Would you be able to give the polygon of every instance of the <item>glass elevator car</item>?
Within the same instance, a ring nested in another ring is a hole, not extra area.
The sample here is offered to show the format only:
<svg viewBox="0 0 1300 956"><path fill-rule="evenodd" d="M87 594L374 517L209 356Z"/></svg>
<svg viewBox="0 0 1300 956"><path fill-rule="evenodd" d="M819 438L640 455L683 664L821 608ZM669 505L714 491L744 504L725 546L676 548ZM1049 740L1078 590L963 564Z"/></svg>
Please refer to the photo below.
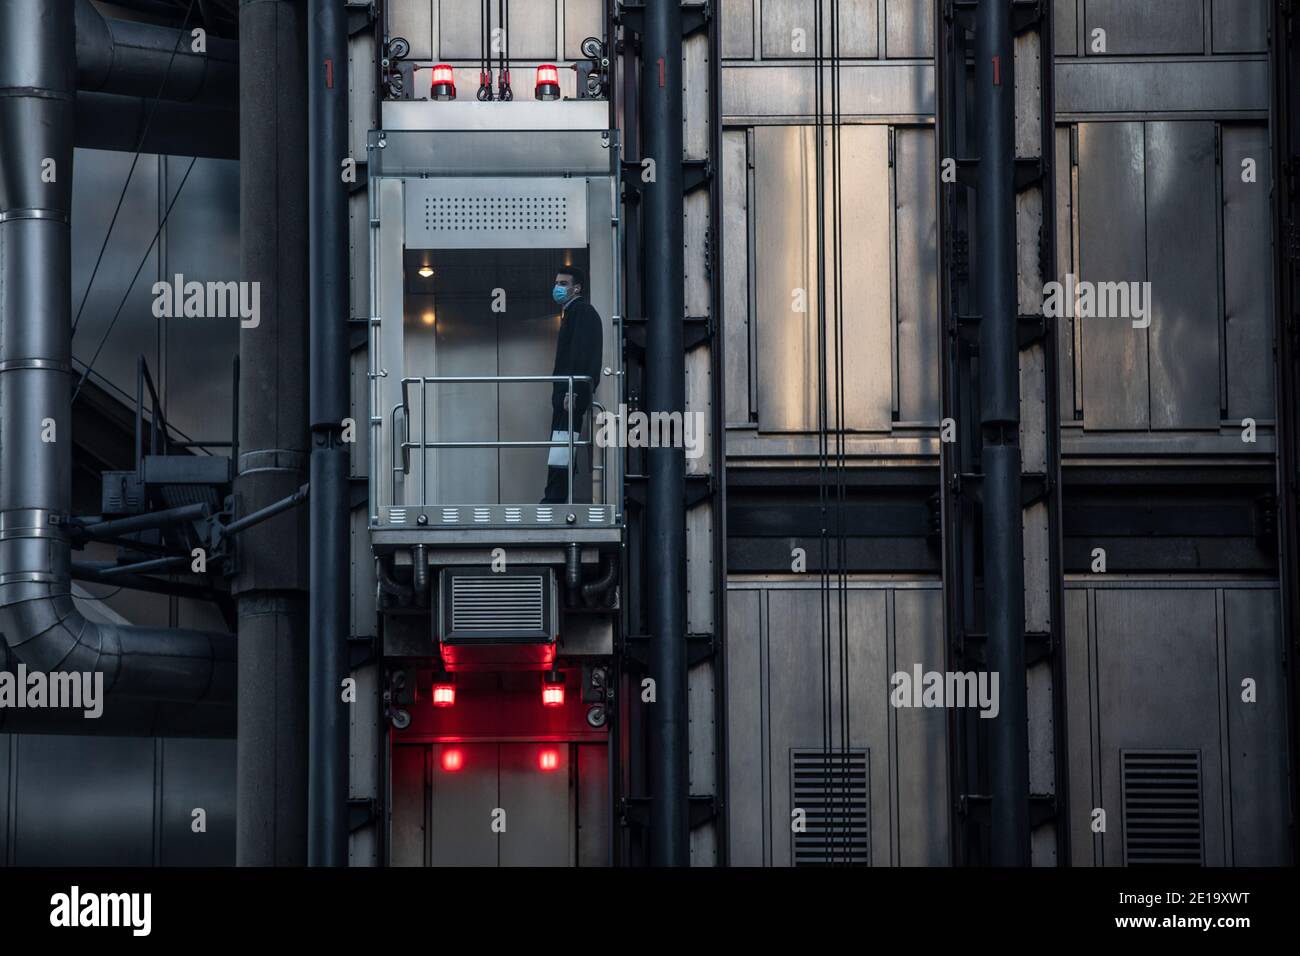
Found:
<svg viewBox="0 0 1300 956"><path fill-rule="evenodd" d="M620 150L604 100L552 102L392 102L384 104L384 129L370 132L369 535L377 570L386 667L398 677L390 721L390 863L411 865L602 864L608 859L610 832L606 686L618 614L623 479L619 449L597 447L593 416L622 402L618 191ZM557 381L566 394L580 383L553 372L562 309L550 297L557 272L568 265L587 272L586 297L602 318L602 353L591 411L557 439L551 429L551 391ZM565 501L542 504L549 462L573 470Z"/></svg>

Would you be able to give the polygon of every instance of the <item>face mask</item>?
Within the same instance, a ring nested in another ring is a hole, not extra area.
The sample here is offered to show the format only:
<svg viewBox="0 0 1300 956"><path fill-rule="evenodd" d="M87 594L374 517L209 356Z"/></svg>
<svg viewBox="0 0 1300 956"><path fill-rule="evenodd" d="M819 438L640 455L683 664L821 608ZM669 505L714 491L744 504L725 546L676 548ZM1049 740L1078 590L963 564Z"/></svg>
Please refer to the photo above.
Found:
<svg viewBox="0 0 1300 956"><path fill-rule="evenodd" d="M567 300L569 291L567 288L560 285L555 285L553 288L552 295L555 302L562 304Z"/></svg>

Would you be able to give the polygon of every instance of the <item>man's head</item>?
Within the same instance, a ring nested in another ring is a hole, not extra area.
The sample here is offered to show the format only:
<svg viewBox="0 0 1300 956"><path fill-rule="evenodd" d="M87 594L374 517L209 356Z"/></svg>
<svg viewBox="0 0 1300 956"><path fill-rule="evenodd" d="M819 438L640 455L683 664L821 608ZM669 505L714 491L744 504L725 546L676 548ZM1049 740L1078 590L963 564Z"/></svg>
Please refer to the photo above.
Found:
<svg viewBox="0 0 1300 956"><path fill-rule="evenodd" d="M553 298L560 303L566 303L585 290L586 278L584 271L577 267L566 266L559 270L556 275L553 291Z"/></svg>

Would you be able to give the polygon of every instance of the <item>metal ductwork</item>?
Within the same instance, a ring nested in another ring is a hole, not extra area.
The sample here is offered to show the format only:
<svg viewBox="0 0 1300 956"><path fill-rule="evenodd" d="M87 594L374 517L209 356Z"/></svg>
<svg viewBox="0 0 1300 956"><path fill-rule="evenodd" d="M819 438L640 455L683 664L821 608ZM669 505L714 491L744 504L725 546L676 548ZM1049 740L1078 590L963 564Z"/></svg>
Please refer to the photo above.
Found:
<svg viewBox="0 0 1300 956"><path fill-rule="evenodd" d="M195 52L189 26L184 30L104 17L89 0L77 0L75 13L77 90L222 106L234 110L238 97L238 47L234 41L204 36L205 52Z"/></svg>
<svg viewBox="0 0 1300 956"><path fill-rule="evenodd" d="M70 543L65 529L71 510L70 214L72 189L75 75L74 40L67 26L73 16L73 0L34 0L0 6L0 631L13 656L35 671L103 671L107 702L121 697L189 703L234 701L235 643L232 635L89 621L72 605Z"/></svg>

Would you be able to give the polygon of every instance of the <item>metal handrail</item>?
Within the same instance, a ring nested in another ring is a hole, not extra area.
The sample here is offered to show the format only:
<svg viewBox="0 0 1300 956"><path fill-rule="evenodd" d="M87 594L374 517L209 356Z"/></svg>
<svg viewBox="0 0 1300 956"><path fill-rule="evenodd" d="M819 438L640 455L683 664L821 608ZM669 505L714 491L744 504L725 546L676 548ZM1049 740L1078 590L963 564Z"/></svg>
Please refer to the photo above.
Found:
<svg viewBox="0 0 1300 956"><path fill-rule="evenodd" d="M411 451L418 448L423 458L428 449L513 448L568 447L567 486L568 503L572 505L575 449L593 445L593 440L574 440L574 383L586 383L595 386L591 376L410 376L401 379L402 401L394 406L389 413L393 436L397 438L397 412L403 412L404 426L404 441L393 442L390 464L392 472L390 499L396 503L398 475L409 475L411 468ZM568 441L427 441L427 386L449 384L516 384L567 383ZM421 385L421 433L419 441L412 441L410 434L410 385ZM422 471L420 506L428 505L425 485L426 474ZM396 460L399 448L402 458L400 467ZM605 465L603 461L600 470L603 478ZM592 401L592 408L603 407Z"/></svg>

